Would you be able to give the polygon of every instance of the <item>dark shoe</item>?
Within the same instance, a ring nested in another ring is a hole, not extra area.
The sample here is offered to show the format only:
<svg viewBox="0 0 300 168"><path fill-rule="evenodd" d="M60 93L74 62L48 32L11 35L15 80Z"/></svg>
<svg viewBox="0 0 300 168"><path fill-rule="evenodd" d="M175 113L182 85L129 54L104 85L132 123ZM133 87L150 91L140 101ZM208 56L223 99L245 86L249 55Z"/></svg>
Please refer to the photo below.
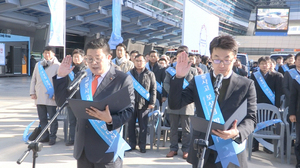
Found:
<svg viewBox="0 0 300 168"><path fill-rule="evenodd" d="M49 142L49 137L46 138L42 139L38 142Z"/></svg>
<svg viewBox="0 0 300 168"><path fill-rule="evenodd" d="M252 152L255 152L259 150L258 148L252 148Z"/></svg>
<svg viewBox="0 0 300 168"><path fill-rule="evenodd" d="M146 153L146 149L140 149L141 154L142 153Z"/></svg>
<svg viewBox="0 0 300 168"><path fill-rule="evenodd" d="M264 147L263 150L265 152L269 154L273 154L273 152L268 149Z"/></svg>
<svg viewBox="0 0 300 168"><path fill-rule="evenodd" d="M73 142L72 140L68 142L64 145L69 146L73 146L74 144L74 140Z"/></svg>
<svg viewBox="0 0 300 168"><path fill-rule="evenodd" d="M183 152L183 157L181 158L186 159L188 158L188 152Z"/></svg>
<svg viewBox="0 0 300 168"><path fill-rule="evenodd" d="M50 139L49 144L50 145L54 145L56 142L56 140L54 139Z"/></svg>
<svg viewBox="0 0 300 168"><path fill-rule="evenodd" d="M177 153L176 151L171 151L165 156L168 157L172 157L178 154Z"/></svg>

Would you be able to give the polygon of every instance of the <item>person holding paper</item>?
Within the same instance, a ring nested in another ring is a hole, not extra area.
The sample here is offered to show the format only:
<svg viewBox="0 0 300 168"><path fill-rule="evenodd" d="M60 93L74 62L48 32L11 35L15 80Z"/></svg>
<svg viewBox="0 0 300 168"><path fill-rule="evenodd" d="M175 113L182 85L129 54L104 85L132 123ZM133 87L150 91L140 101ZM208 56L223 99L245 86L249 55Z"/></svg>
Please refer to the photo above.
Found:
<svg viewBox="0 0 300 168"><path fill-rule="evenodd" d="M51 47L47 46L43 52L44 59L37 63L33 72L30 87L30 93L31 99L34 99L37 106L37 110L42 130L48 123L48 114L51 119L55 115L57 106L54 97L54 93L53 86L52 77L56 75L60 64L55 55L55 49ZM46 131L41 138L40 142L49 142L49 145L54 145L56 142L56 136L58 125L57 119L51 124L50 129L50 135L48 131Z"/></svg>
<svg viewBox="0 0 300 168"><path fill-rule="evenodd" d="M129 145L131 146L131 150L134 150L136 147L136 135L135 131L136 125L136 119L138 119L139 126L139 130L138 143L141 153L146 153L146 140L147 132L148 118L148 114L149 110L154 108L154 106L156 99L156 82L154 73L149 70L145 66L146 64L144 56L139 53L134 59L134 68L127 73L132 77L134 83L135 95L135 104L134 113L128 123L128 129Z"/></svg>
<svg viewBox="0 0 300 168"><path fill-rule="evenodd" d="M106 40L101 38L90 41L85 47L85 59L88 65L87 76L83 78L80 84L80 95L76 95L75 99L79 99L91 101L99 101L116 92L123 88L128 88L129 95L120 96L120 99L128 98L132 103L124 109L123 108L118 111L110 111L109 104L103 109L97 109L93 107L88 108L81 113L86 113L99 120L83 119L77 118L77 122L74 146L74 156L77 161L77 168L100 168L104 167L115 168L122 168L122 159L124 156L124 150L129 149L129 146L122 142L125 142L119 133L120 131L120 127L130 119L133 113L134 103L134 90L131 77L124 73L115 69L110 63L111 56L110 53L110 48ZM72 71L74 67L70 67L72 60L71 56L66 56L63 60L61 65L58 70L57 76L53 77L56 96L56 101L59 106L63 104L71 92L67 91L68 83L68 74ZM124 149L126 145L128 148Z"/></svg>
<svg viewBox="0 0 300 168"><path fill-rule="evenodd" d="M296 128L296 142L294 148L295 148L296 162L297 160L296 168L300 168L300 77L299 79L300 71L300 53L298 53L295 57L295 62L296 68L291 71L290 74L291 75L293 79L292 81L292 85L290 97L289 110L289 119L291 122L295 122Z"/></svg>
<svg viewBox="0 0 300 168"><path fill-rule="evenodd" d="M248 136L253 132L256 125L256 94L254 84L254 82L246 78L240 76L232 72L233 63L234 63L237 57L238 46L235 40L230 36L218 36L213 39L210 44L210 52L212 61L212 65L214 70L210 73L196 76L185 89L182 89L182 85L184 81L184 77L189 71L191 65L188 61L188 55L184 52L183 52L177 56L176 76L170 80L169 108L174 109L178 109L193 102L195 103L197 116L209 120L212 106L211 104L214 99L214 93L212 85L215 81L218 74L222 74L224 78L222 82L222 86L219 90L220 94L218 99L216 111L214 113L214 118L216 122L223 123L227 120L244 101L247 100L247 113L243 120L239 121L235 120L232 124L232 127L227 130L212 130L213 136L209 135L209 148L213 145L214 149L208 148L204 156L204 167L207 168L224 167L233 168L238 167L247 168L247 153L245 149ZM192 164L194 168L196 168L198 163L197 152L193 147L193 143L191 145L187 161ZM192 142L196 139L205 139L205 133L203 133L193 130ZM230 148L219 148L219 144L225 140L236 150L227 150ZM218 155L222 158L216 164L215 162ZM223 159L229 159L230 163L226 163Z"/></svg>

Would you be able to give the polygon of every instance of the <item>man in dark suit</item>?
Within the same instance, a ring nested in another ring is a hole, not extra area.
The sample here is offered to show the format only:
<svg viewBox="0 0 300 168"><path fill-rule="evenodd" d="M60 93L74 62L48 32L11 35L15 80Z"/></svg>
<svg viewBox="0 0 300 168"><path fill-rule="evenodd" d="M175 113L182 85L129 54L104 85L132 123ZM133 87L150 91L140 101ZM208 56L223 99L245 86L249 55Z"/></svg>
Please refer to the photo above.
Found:
<svg viewBox="0 0 300 168"><path fill-rule="evenodd" d="M131 104L125 109L118 111L110 111L108 106L102 111L93 107L87 108L85 112L94 117L105 122L108 131L115 130L119 132L121 126L129 120L133 114L134 102L134 91L131 77L124 73L115 69L110 63L111 58L109 44L103 39L95 39L88 43L85 47L86 54L85 58L89 68L93 75L93 79L92 86L88 85L93 95L93 100L97 101L101 100L127 86L130 95L127 97L131 100ZM74 156L77 161L77 167L80 168L118 168L122 167L122 161L119 157L113 162L114 152L105 153L109 147L105 141L98 134L88 119L82 119L78 118L76 128L74 150ZM58 70L57 76L53 77L57 105L61 106L66 99L66 97L70 94L67 90L68 85L68 80L66 76L74 69L70 67L72 60L71 56L67 56L63 60L61 65ZM76 95L77 100L86 95L77 96Z"/></svg>
<svg viewBox="0 0 300 168"><path fill-rule="evenodd" d="M160 84L162 88L162 92L157 91L157 99L159 100L160 104L161 107L163 101L164 103L165 99L166 101L167 93L163 87L162 87L164 79L165 79L165 72L166 68L165 68L159 64L158 63L159 58L158 54L156 50L153 50L149 52L149 58L148 67L146 65L146 68L150 68L149 70L151 70L155 75L156 80L158 84Z"/></svg>
<svg viewBox="0 0 300 168"><path fill-rule="evenodd" d="M289 118L291 122L295 122L296 124L296 134L295 153L297 162L296 167L296 168L300 168L300 84L300 80L296 81L298 80L293 79L292 84L292 90L290 95L289 112ZM296 69L298 73L299 76L300 74L300 53L298 53L295 58L295 61Z"/></svg>
<svg viewBox="0 0 300 168"><path fill-rule="evenodd" d="M237 74L242 76L247 77L248 74L247 73L244 69L240 68L241 64L240 60L238 59L237 59L234 64L233 68L233 72L235 72Z"/></svg>
<svg viewBox="0 0 300 168"><path fill-rule="evenodd" d="M278 73L279 71L283 76L286 71L295 67L294 65L294 61L295 61L294 55L290 54L286 57L286 64L281 65L278 69ZM287 68L287 70L284 69L283 66L286 66Z"/></svg>
<svg viewBox="0 0 300 168"><path fill-rule="evenodd" d="M239 106L247 99L247 114L243 120L237 125L237 120L234 121L231 128L223 131L219 130L212 130L213 134L225 140L230 139L239 144L244 142L254 130L256 123L256 96L254 82L246 78L240 76L232 72L233 63L235 62L237 54L238 46L235 40L230 36L221 36L214 38L210 44L210 52L212 60L212 65L214 70L210 74L212 84L215 80L215 76L221 73L224 77L218 100L225 122ZM171 81L169 99L169 107L172 109L178 109L190 103L194 102L196 107L196 113L198 117L204 118L204 108L200 101L200 99L197 91L197 87L194 78L190 83L183 91L182 89L183 78L189 70L190 65L188 62L187 54L183 52L182 54L178 56L176 71L176 76ZM204 167L207 168L222 167L220 162L214 163L217 156L217 151L206 149ZM191 145L187 161L193 164L193 167L196 168L198 163L197 150L193 149L193 143ZM246 150L241 151L237 156L240 166L240 167L247 168L247 157ZM204 139L206 134L193 130L193 135L192 142L196 139ZM228 168L239 167L229 163ZM210 137L209 142L209 146L214 145ZM200 88L204 90L205 88L200 86Z"/></svg>

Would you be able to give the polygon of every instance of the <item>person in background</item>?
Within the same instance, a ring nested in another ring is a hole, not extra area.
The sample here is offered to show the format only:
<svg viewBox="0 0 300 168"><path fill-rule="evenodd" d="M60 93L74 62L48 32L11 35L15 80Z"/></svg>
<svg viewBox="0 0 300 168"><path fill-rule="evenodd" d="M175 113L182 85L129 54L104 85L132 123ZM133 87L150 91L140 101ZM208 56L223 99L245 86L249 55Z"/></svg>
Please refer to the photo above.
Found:
<svg viewBox="0 0 300 168"><path fill-rule="evenodd" d="M121 71L125 73L132 69L134 66L133 62L129 61L129 59L127 59L126 54L126 46L122 43L121 43L116 46L116 53L117 57L113 59L112 58L112 62L120 67Z"/></svg>
<svg viewBox="0 0 300 168"><path fill-rule="evenodd" d="M149 54L145 54L145 59L146 63L149 62L149 58L150 58Z"/></svg>
<svg viewBox="0 0 300 168"><path fill-rule="evenodd" d="M164 58L160 58L158 61L158 65L159 63L162 67L167 68L168 66L167 60Z"/></svg>
<svg viewBox="0 0 300 168"><path fill-rule="evenodd" d="M247 72L240 68L240 66L241 68L239 59L236 59L235 63L234 61L233 72L234 72L239 75L244 76L242 77L247 77L248 73L247 75Z"/></svg>
<svg viewBox="0 0 300 168"><path fill-rule="evenodd" d="M134 50L130 52L130 62L131 60L134 64L134 60L135 56L136 56L140 53L136 50Z"/></svg>
<svg viewBox="0 0 300 168"><path fill-rule="evenodd" d="M56 75L60 64L55 56L55 49L48 46L44 48L43 54L44 58L36 64L32 77L30 87L30 93L31 99L34 99L37 106L37 110L40 122L41 127L43 130L48 123L48 114L50 119L55 115L57 106L55 101L55 97L53 87L52 77ZM49 145L53 145L56 143L58 124L58 122L56 118L50 126L50 134L48 129L41 138L40 142L49 142Z"/></svg>
<svg viewBox="0 0 300 168"><path fill-rule="evenodd" d="M203 74L208 73L208 70L206 65L202 64L202 59L200 54L196 54L196 64L200 69L201 67L201 69L203 73ZM199 75L200 73L199 72L201 71L198 70Z"/></svg>
<svg viewBox="0 0 300 168"><path fill-rule="evenodd" d="M270 59L270 70L271 72L275 72L276 73L277 72L275 68L276 68L276 61L272 59Z"/></svg>
<svg viewBox="0 0 300 168"><path fill-rule="evenodd" d="M294 55L290 54L286 57L286 63L282 65L278 68L278 72L280 72L283 76L284 74L284 73L290 69L295 68L294 62L295 60Z"/></svg>
<svg viewBox="0 0 300 168"><path fill-rule="evenodd" d="M13 72L12 67L12 65L13 61L12 63L13 59L12 61L13 57L11 54L11 52L8 52L7 56L6 57L7 63L6 61L7 71L6 73L12 73Z"/></svg>
<svg viewBox="0 0 300 168"><path fill-rule="evenodd" d="M170 63L170 57L164 54L163 56L162 54L160 58L164 58L167 62L166 62L168 66Z"/></svg>
<svg viewBox="0 0 300 168"><path fill-rule="evenodd" d="M203 70L199 67L197 65L197 61L196 63L197 58L196 55L192 54L189 54L189 61L193 64L191 66L197 69L197 71L199 75L202 74L203 74Z"/></svg>
<svg viewBox="0 0 300 168"><path fill-rule="evenodd" d="M156 81L154 73L146 68L145 69L146 64L144 56L139 53L134 59L134 63L135 67L129 71L133 80L139 83L143 89L135 88L135 106L133 115L130 119L128 123L128 131L129 143L131 150L135 150L137 143L137 138L135 130L136 126L136 121L138 118L139 129L138 144L141 153L146 153L146 138L147 134L148 116L149 110L153 109L156 101ZM148 94L143 95L139 93L143 90Z"/></svg>
<svg viewBox="0 0 300 168"><path fill-rule="evenodd" d="M74 77L74 79L78 76L80 72L86 70L86 65L84 61L83 62L85 54L83 50L81 49L75 49L72 53L72 58L74 67L73 71ZM69 141L64 145L69 146L70 146L74 145L75 133L75 129L77 121L77 120L72 110L69 106L66 106L66 109L68 113L69 125ZM70 84L72 82L71 79L69 80ZM79 92L75 93L78 94L79 94Z"/></svg>
<svg viewBox="0 0 300 168"><path fill-rule="evenodd" d="M280 66L283 65L283 57L282 56L278 56L276 59L276 65L275 70L278 71Z"/></svg>
<svg viewBox="0 0 300 168"><path fill-rule="evenodd" d="M300 168L300 80L297 78L293 79L292 78L292 83L291 90L289 98L290 99L289 106L289 120L294 123L296 124L296 138L295 147L294 145L296 160L297 162L295 167L298 168ZM296 69L295 67L296 73L296 74L300 75L300 53L297 53L295 57L295 63ZM286 71L285 75L288 74Z"/></svg>
<svg viewBox="0 0 300 168"><path fill-rule="evenodd" d="M33 55L31 55L30 60L30 71L31 77L33 74L33 72L37 61L35 59Z"/></svg>
<svg viewBox="0 0 300 168"><path fill-rule="evenodd" d="M178 154L179 147L178 144L178 133L179 123L181 123L182 133L182 145L181 149L183 153L182 157L183 159L187 159L190 146L191 143L190 116L194 115L194 113L195 107L193 103L189 103L179 108L178 109L168 108L167 112L169 116L170 126L170 150L166 157L173 157ZM164 87L168 93L171 94L170 86L170 82L172 79L176 74L172 74L171 68L175 68L176 70L176 66L174 67L169 67L166 71L166 76L164 82ZM194 77L198 75L197 70L196 68L190 67L187 72L184 76L185 80L188 82L192 81ZM177 56L181 54L183 52L188 53L188 47L186 46L180 46L177 51L176 57L172 60L174 61ZM179 87L183 88L182 83ZM169 99L170 99L170 95L169 94Z"/></svg>
<svg viewBox="0 0 300 168"><path fill-rule="evenodd" d="M253 73L256 72L258 69L258 63L256 62L254 62L253 65L250 70L252 74Z"/></svg>

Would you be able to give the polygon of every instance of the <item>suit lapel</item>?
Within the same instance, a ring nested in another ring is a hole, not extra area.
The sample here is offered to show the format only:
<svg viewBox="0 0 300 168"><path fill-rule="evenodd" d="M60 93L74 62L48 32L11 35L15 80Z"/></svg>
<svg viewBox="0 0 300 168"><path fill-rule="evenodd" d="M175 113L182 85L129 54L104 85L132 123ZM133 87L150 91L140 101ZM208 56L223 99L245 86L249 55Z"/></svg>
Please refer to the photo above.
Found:
<svg viewBox="0 0 300 168"><path fill-rule="evenodd" d="M237 74L236 74L233 72L231 77L230 80L228 88L225 95L224 101L221 103L220 108L222 109L224 105L226 105L227 102L226 102L228 99L232 94L239 82L237 79Z"/></svg>
<svg viewBox="0 0 300 168"><path fill-rule="evenodd" d="M106 85L107 86L114 80L116 73L114 67L110 66L110 68L108 72L98 87L93 97L94 97L94 98L98 96L98 94L100 94L105 87L106 89Z"/></svg>

